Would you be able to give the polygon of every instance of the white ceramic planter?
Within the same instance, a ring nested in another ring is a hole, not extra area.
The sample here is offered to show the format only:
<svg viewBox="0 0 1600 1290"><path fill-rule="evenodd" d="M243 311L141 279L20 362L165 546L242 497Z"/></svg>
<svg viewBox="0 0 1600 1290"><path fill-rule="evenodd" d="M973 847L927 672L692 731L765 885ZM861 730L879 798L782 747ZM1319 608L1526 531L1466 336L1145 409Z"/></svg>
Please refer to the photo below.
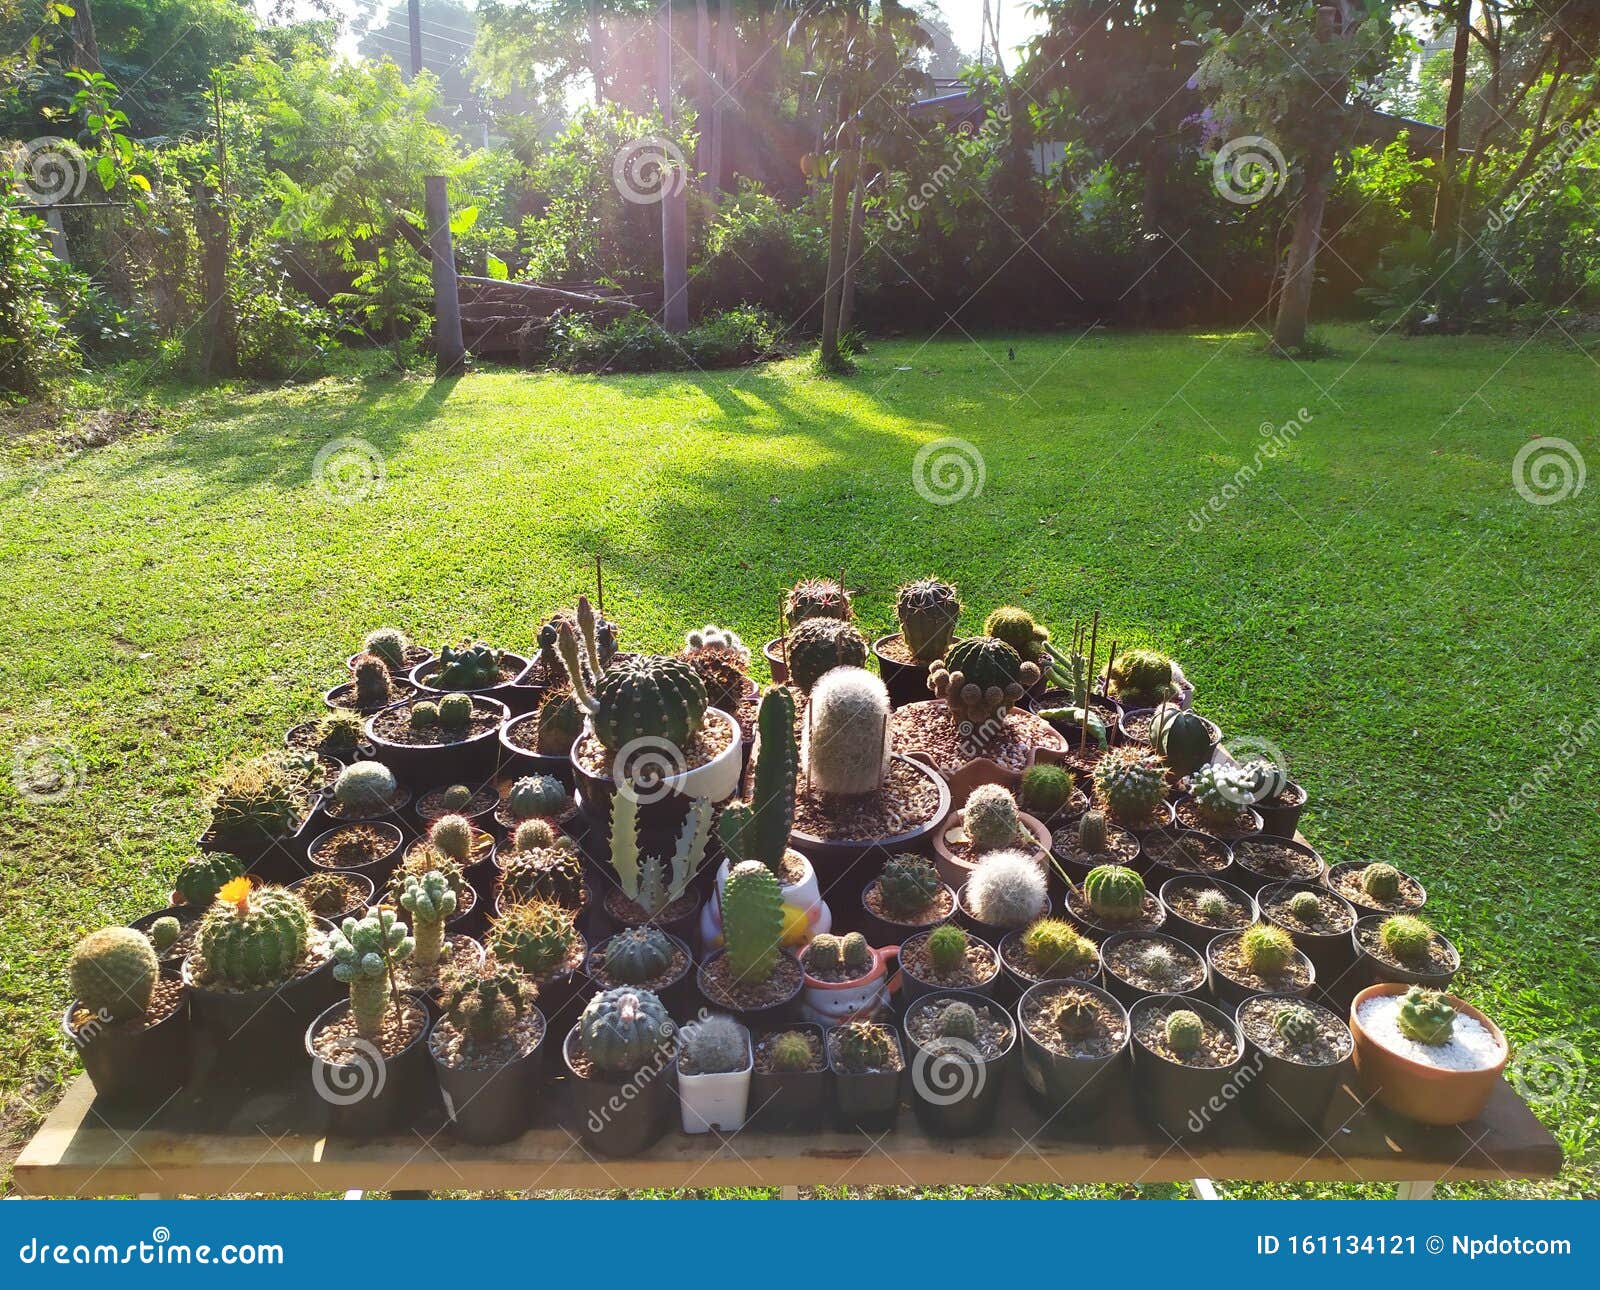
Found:
<svg viewBox="0 0 1600 1290"><path fill-rule="evenodd" d="M798 950L814 936L827 933L831 928L831 911L821 896L819 883L810 861L801 855L806 873L800 883L782 885L782 899L786 907L804 914L807 926L803 937L786 939L786 947ZM715 896L702 907L700 923L702 942L708 950L720 946L722 931L720 907L721 897L730 869L730 859L724 858L715 875Z"/></svg>
<svg viewBox="0 0 1600 1290"><path fill-rule="evenodd" d="M754 1064L748 1032L746 1036L746 1062L742 1070L725 1073L691 1075L678 1071L678 1091L683 1131L690 1134L703 1134L715 1130L730 1132L742 1129L747 1114L749 1087Z"/></svg>
<svg viewBox="0 0 1600 1290"><path fill-rule="evenodd" d="M659 788L653 787L651 800L674 792L690 798L703 798L717 804L735 796L739 786L742 762L741 757L742 733L735 718L716 708L707 708L706 721L718 721L731 730L731 740L726 748L705 764L662 779ZM637 764L659 769L657 756L646 747ZM595 739L592 720L586 717L580 738ZM681 760L681 754L672 749L673 760ZM641 748L648 741L641 741Z"/></svg>

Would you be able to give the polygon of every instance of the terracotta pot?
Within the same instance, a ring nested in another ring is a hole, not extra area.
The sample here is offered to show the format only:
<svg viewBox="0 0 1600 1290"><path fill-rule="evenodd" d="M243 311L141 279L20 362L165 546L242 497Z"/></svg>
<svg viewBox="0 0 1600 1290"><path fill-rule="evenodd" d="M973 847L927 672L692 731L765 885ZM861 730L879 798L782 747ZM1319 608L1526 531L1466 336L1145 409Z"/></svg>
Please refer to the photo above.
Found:
<svg viewBox="0 0 1600 1290"><path fill-rule="evenodd" d="M1480 1115L1499 1080L1510 1052L1503 1032L1486 1014L1452 994L1445 996L1458 1013L1473 1018L1498 1040L1502 1054L1498 1063L1490 1067L1468 1071L1445 1070L1423 1064L1381 1046L1360 1026L1359 1009L1368 998L1404 994L1410 987L1402 982L1372 985L1356 993L1348 1020L1355 1043L1353 1058L1363 1085L1387 1108L1424 1124L1449 1126L1475 1119Z"/></svg>
<svg viewBox="0 0 1600 1290"><path fill-rule="evenodd" d="M936 865L942 880L956 891L962 889L973 871L973 865L954 852L946 841L946 834L963 823L961 809L950 811L930 838L934 847ZM1048 828L1034 816L1019 811L1019 819L1033 837L1039 851L1048 857L1052 843L1052 836Z"/></svg>

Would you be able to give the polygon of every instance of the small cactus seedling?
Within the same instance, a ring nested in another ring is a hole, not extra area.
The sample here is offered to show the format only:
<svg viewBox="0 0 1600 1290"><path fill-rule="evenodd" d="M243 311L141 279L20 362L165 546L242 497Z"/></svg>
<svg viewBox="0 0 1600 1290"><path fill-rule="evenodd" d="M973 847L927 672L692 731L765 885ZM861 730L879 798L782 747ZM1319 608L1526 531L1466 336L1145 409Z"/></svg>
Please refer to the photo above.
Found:
<svg viewBox="0 0 1600 1290"><path fill-rule="evenodd" d="M876 960L872 950L865 936L859 932L850 932L841 939L841 950L844 967L858 974L865 974L875 966Z"/></svg>
<svg viewBox="0 0 1600 1290"><path fill-rule="evenodd" d="M1298 922L1305 926L1318 926L1322 921L1322 906L1315 892L1303 890L1293 894L1287 905L1287 912Z"/></svg>
<svg viewBox="0 0 1600 1290"><path fill-rule="evenodd" d="M412 730L420 732L435 730L440 724L440 711L438 702L428 700L422 700L413 704L409 712L408 724Z"/></svg>
<svg viewBox="0 0 1600 1290"><path fill-rule="evenodd" d="M1151 941L1138 952L1136 960L1139 971L1147 978L1163 988L1176 982L1181 976L1183 969L1183 960L1169 945L1160 941Z"/></svg>
<svg viewBox="0 0 1600 1290"><path fill-rule="evenodd" d="M770 1064L775 1071L790 1073L810 1070L814 1059L811 1045L804 1033L797 1031L788 1031L775 1036L769 1048Z"/></svg>
<svg viewBox="0 0 1600 1290"><path fill-rule="evenodd" d="M841 938L825 933L814 937L806 948L804 958L807 969L815 975L837 972L843 964L842 943Z"/></svg>
<svg viewBox="0 0 1600 1290"><path fill-rule="evenodd" d="M151 924L146 933L147 938L158 954L164 953L176 944L182 933L182 926L177 918L169 915L158 918Z"/></svg>
<svg viewBox="0 0 1600 1290"><path fill-rule="evenodd" d="M1056 1025L1063 1039L1069 1042L1081 1041L1093 1032L1098 1019L1098 1011L1091 996L1081 992L1074 992L1061 997L1056 1015Z"/></svg>
<svg viewBox="0 0 1600 1290"><path fill-rule="evenodd" d="M474 710L472 698L468 693L453 693L446 695L438 701L438 718L440 727L455 734L464 731L470 726Z"/></svg>
<svg viewBox="0 0 1600 1290"><path fill-rule="evenodd" d="M1016 800L1006 788L997 784L983 784L973 789L962 810L963 826L974 848L979 854L1013 847L1022 828Z"/></svg>
<svg viewBox="0 0 1600 1290"><path fill-rule="evenodd" d="M442 805L447 812L456 813L465 811L471 804L475 795L471 788L463 784L455 784L448 787L442 792L440 800Z"/></svg>
<svg viewBox="0 0 1600 1290"><path fill-rule="evenodd" d="M363 653L379 657L391 671L398 671L404 667L411 642L402 630L384 627L369 631L363 642Z"/></svg>
<svg viewBox="0 0 1600 1290"><path fill-rule="evenodd" d="M1204 1023L1199 1015L1187 1009L1179 1009L1169 1014L1166 1020L1164 1031L1167 1044L1171 1051L1181 1057L1190 1055L1198 1051L1204 1039Z"/></svg>
<svg viewBox="0 0 1600 1290"><path fill-rule="evenodd" d="M1139 917L1144 909L1145 885L1137 871L1125 865L1099 865L1085 877L1082 889L1085 902L1096 917L1111 922L1125 922Z"/></svg>
<svg viewBox="0 0 1600 1290"><path fill-rule="evenodd" d="M934 864L924 857L913 854L900 854L892 857L886 862L878 880L878 890L884 912L897 921L909 922L930 908L943 886Z"/></svg>
<svg viewBox="0 0 1600 1290"><path fill-rule="evenodd" d="M1397 960L1403 963L1421 963L1427 960L1434 938L1433 929L1423 920L1412 915L1395 915L1384 920L1379 929L1379 941L1383 948Z"/></svg>
<svg viewBox="0 0 1600 1290"><path fill-rule="evenodd" d="M1046 977L1077 975L1092 964L1098 964L1098 951L1093 943L1078 933L1068 922L1054 919L1042 919L1027 929L1023 936L1023 946L1035 971Z"/></svg>
<svg viewBox="0 0 1600 1290"><path fill-rule="evenodd" d="M959 1039L970 1043L976 1040L978 1029L978 1015L971 1005L958 1000L947 1005L942 1011L938 1020L938 1033L941 1038Z"/></svg>
<svg viewBox="0 0 1600 1290"><path fill-rule="evenodd" d="M1195 900L1196 912L1207 925L1216 926L1223 924L1229 919L1233 908L1232 903L1221 891L1214 889L1206 889L1198 894Z"/></svg>
<svg viewBox="0 0 1600 1290"><path fill-rule="evenodd" d="M1286 969L1296 953L1293 941L1289 934L1280 928L1264 924L1257 924L1246 929L1241 935L1239 945L1240 958L1248 971L1258 978L1275 977Z"/></svg>
<svg viewBox="0 0 1600 1290"><path fill-rule="evenodd" d="M77 1001L90 1012L108 1021L123 1021L143 1017L150 1004L160 972L156 951L146 936L129 928L109 927L89 934L79 941L72 951L69 969L72 991Z"/></svg>
<svg viewBox="0 0 1600 1290"><path fill-rule="evenodd" d="M788 627L791 631L804 621L819 618L826 618L850 621L853 615L849 594L838 581L819 578L799 581L786 594L784 606L784 616Z"/></svg>
<svg viewBox="0 0 1600 1290"><path fill-rule="evenodd" d="M465 817L453 814L439 817L429 829L428 842L439 852L460 864L466 864L470 858L474 837L473 825Z"/></svg>
<svg viewBox="0 0 1600 1290"><path fill-rule="evenodd" d="M1365 894L1378 902L1387 903L1397 899L1401 891L1401 872L1393 866L1382 862L1367 864L1360 874L1360 885Z"/></svg>
<svg viewBox="0 0 1600 1290"><path fill-rule="evenodd" d="M390 669L386 662L376 655L364 653L357 656L351 663L351 668L356 704L367 709L386 706L394 700Z"/></svg>
<svg viewBox="0 0 1600 1290"><path fill-rule="evenodd" d="M988 853L975 866L964 891L963 899L969 913L982 923L1009 930L1025 927L1041 916L1049 907L1044 869L1033 857L1021 851L1002 850Z"/></svg>
<svg viewBox="0 0 1600 1290"><path fill-rule="evenodd" d="M1431 1046L1440 1046L1450 1042L1457 1013L1443 993L1414 985L1403 996L1396 1015L1396 1025L1402 1035L1414 1041Z"/></svg>
<svg viewBox="0 0 1600 1290"><path fill-rule="evenodd" d="M1023 773L1018 794L1019 804L1031 814L1047 818L1064 809L1070 803L1073 787L1071 774L1060 766L1047 763L1036 763Z"/></svg>
<svg viewBox="0 0 1600 1290"><path fill-rule="evenodd" d="M1319 1033L1315 1015L1306 1007L1299 1005L1287 1005L1278 1009L1273 1016L1271 1024L1275 1032L1291 1047L1299 1048L1312 1043Z"/></svg>
<svg viewBox="0 0 1600 1290"><path fill-rule="evenodd" d="M964 930L951 924L945 924L931 931L927 941L928 954L934 970L941 977L950 975L959 969L966 960L969 941Z"/></svg>
<svg viewBox="0 0 1600 1290"><path fill-rule="evenodd" d="M694 1074L719 1074L742 1070L750 1063L749 1032L730 1016L712 1015L680 1030L680 1064Z"/></svg>

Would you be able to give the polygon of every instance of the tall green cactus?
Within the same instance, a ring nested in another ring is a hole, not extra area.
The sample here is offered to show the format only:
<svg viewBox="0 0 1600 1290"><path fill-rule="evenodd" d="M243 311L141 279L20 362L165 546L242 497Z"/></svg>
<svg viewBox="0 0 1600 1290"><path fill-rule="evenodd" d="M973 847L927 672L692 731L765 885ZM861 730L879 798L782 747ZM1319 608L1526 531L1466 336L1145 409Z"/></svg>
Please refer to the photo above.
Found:
<svg viewBox="0 0 1600 1290"><path fill-rule="evenodd" d="M381 1034L384 1011L394 994L393 965L409 957L416 946L406 926L391 909L381 909L361 919L347 918L330 938L334 978L349 986L351 1012L358 1036L374 1041Z"/></svg>
<svg viewBox="0 0 1600 1290"><path fill-rule="evenodd" d="M724 886L722 900L724 941L730 967L738 981L754 984L769 980L777 966L784 927L782 892L776 876L759 861L744 861L733 868Z"/></svg>
<svg viewBox="0 0 1600 1290"><path fill-rule="evenodd" d="M431 871L421 877L409 876L400 898L401 907L411 916L415 942L415 959L425 967L431 967L438 962L444 947L444 922L457 911L457 898L444 873Z"/></svg>
<svg viewBox="0 0 1600 1290"><path fill-rule="evenodd" d="M777 874L782 866L793 824L798 773L799 751L795 733L796 706L793 691L785 687L774 687L762 697L758 715L758 747L755 760L753 797L749 803L725 807L718 823L719 836L732 863L756 859Z"/></svg>

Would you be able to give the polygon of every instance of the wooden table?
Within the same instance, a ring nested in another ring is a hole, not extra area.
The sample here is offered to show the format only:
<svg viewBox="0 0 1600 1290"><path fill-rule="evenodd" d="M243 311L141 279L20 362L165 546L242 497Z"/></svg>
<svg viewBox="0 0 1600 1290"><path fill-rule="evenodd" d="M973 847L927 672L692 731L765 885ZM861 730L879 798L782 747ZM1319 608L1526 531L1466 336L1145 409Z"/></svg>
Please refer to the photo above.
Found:
<svg viewBox="0 0 1600 1290"><path fill-rule="evenodd" d="M1352 1083L1339 1091L1318 1136L1300 1147L1257 1128L1239 1108L1230 1109L1210 1140L1175 1142L1137 1116L1127 1082L1121 1080L1093 1122L1061 1132L1027 1101L1015 1070L1011 1071L994 1128L983 1137L942 1141L925 1135L907 1106L894 1133L881 1137L827 1131L804 1136L745 1131L725 1138L671 1134L643 1157L621 1160L595 1159L561 1123L577 1124L565 1111L559 1082L547 1087L542 1123L514 1143L490 1149L453 1142L439 1115L396 1137L361 1143L324 1136L327 1109L312 1092L308 1075L260 1092L179 1093L154 1115L98 1109L86 1076L75 1082L14 1164L14 1186L26 1194L66 1196L329 1192L360 1189L492 1191L744 1187L1149 1183L1227 1178L1285 1182L1399 1181L1402 1195L1426 1195L1435 1181L1523 1179L1554 1176L1563 1159L1557 1143L1503 1080L1481 1119L1452 1129L1425 1128L1363 1103Z"/></svg>

